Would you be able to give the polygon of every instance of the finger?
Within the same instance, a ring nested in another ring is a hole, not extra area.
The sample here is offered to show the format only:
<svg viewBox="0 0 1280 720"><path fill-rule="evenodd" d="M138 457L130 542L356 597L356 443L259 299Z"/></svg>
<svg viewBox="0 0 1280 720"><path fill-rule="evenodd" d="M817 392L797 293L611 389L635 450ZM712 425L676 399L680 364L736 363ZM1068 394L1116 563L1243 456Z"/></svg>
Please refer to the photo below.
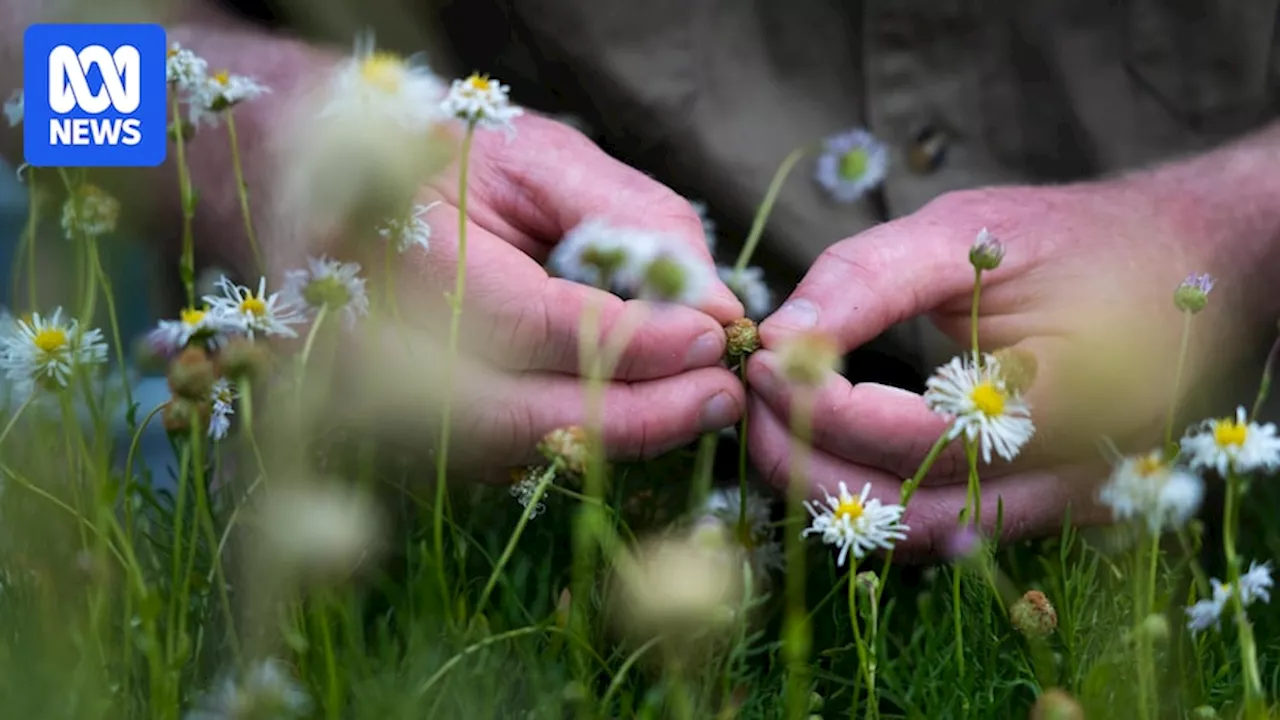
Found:
<svg viewBox="0 0 1280 720"><path fill-rule="evenodd" d="M686 200L646 175L615 160L579 132L560 123L531 114L516 121L518 139L509 142L500 132L477 135L470 189L474 202L469 210L471 221L518 247L541 263L565 234L589 218L601 218L619 227L630 227L668 234L714 271L714 261L707 247L701 220ZM743 308L731 291L716 277L702 309L723 324L742 316ZM446 200L456 206L456 183L446 180L438 185ZM441 237L448 243L448 232Z"/></svg>
<svg viewBox="0 0 1280 720"><path fill-rule="evenodd" d="M724 353L724 330L712 316L692 308L624 300L604 291L548 275L544 268L524 253L479 226L471 225L468 234L467 275L464 298L465 336L469 346L493 362L510 369L579 374L579 346L589 312L599 330L595 343L627 340L611 375L617 379L640 380L671 376L690 369L717 365ZM419 296L427 288L453 287L458 251L457 243L435 242L429 252L405 257L409 282ZM458 219L457 208L440 205L431 212L433 228L454 227ZM441 292L422 299L444 311ZM414 308L423 302L412 300Z"/></svg>

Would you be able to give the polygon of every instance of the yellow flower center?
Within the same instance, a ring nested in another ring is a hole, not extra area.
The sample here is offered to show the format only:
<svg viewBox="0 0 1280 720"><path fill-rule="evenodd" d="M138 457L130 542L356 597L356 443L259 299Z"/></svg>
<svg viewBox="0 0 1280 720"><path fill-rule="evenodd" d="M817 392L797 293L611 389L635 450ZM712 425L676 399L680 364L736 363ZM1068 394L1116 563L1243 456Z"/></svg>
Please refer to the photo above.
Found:
<svg viewBox="0 0 1280 720"><path fill-rule="evenodd" d="M184 308L180 314L180 319L183 324L191 326L197 325L207 316L207 311L190 308Z"/></svg>
<svg viewBox="0 0 1280 720"><path fill-rule="evenodd" d="M266 303L262 299L251 296L241 301L239 308L242 313L250 314L258 317L262 317L266 315L267 309Z"/></svg>
<svg viewBox="0 0 1280 720"><path fill-rule="evenodd" d="M43 329L36 333L33 342L36 347L46 354L53 354L58 352L65 348L68 344L68 337L66 332L60 328L53 327Z"/></svg>
<svg viewBox="0 0 1280 720"><path fill-rule="evenodd" d="M855 498L845 499L841 498L835 510L835 516L853 521L857 520L864 512L864 508L860 501Z"/></svg>
<svg viewBox="0 0 1280 720"><path fill-rule="evenodd" d="M401 57L393 53L379 51L373 53L363 60L360 66L360 74L367 83L389 94L395 93L400 90L404 76L405 64Z"/></svg>
<svg viewBox="0 0 1280 720"><path fill-rule="evenodd" d="M1143 477L1150 477L1161 472L1165 469L1165 464L1159 453L1151 453L1139 459L1136 466L1136 470L1139 475Z"/></svg>
<svg viewBox="0 0 1280 720"><path fill-rule="evenodd" d="M177 55L179 51L175 48L171 47L166 51L166 57L171 58Z"/></svg>
<svg viewBox="0 0 1280 720"><path fill-rule="evenodd" d="M1234 446L1242 446L1246 440L1248 432L1248 425L1231 420L1222 420L1215 425L1213 432L1214 440L1219 447Z"/></svg>
<svg viewBox="0 0 1280 720"><path fill-rule="evenodd" d="M489 79L485 76L474 73L467 78L466 83L469 89L480 92L487 91L489 87Z"/></svg>
<svg viewBox="0 0 1280 720"><path fill-rule="evenodd" d="M1005 396L992 382L983 382L975 387L971 394L971 399L975 407L987 416L996 416L1004 413L1005 403Z"/></svg>
<svg viewBox="0 0 1280 720"><path fill-rule="evenodd" d="M224 86L228 84L230 77L229 71L225 70L221 70L213 76L214 81L220 85Z"/></svg>

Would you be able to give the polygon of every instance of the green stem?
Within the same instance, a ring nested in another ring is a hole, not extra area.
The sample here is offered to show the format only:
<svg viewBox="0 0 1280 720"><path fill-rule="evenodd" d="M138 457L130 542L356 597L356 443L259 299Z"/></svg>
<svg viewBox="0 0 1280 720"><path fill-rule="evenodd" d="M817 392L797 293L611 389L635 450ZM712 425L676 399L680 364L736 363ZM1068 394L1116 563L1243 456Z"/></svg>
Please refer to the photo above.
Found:
<svg viewBox="0 0 1280 720"><path fill-rule="evenodd" d="M321 644L324 656L327 697L325 705L325 713L328 720L337 720L341 717L343 687L339 680L332 636L329 620L327 595L316 601L320 608L313 610L313 622L318 626L321 639Z"/></svg>
<svg viewBox="0 0 1280 720"><path fill-rule="evenodd" d="M641 657L664 639L660 634L651 639L636 649L619 667L599 704L600 709L607 714L609 709L609 703L621 686L628 672Z"/></svg>
<svg viewBox="0 0 1280 720"><path fill-rule="evenodd" d="M975 366L981 366L981 356L978 332L978 321L981 291L981 282L982 270L975 267L975 275L971 311L971 337L972 349Z"/></svg>
<svg viewBox="0 0 1280 720"><path fill-rule="evenodd" d="M953 607L953 628L955 636L955 657L959 676L963 680L965 673L965 661L963 637L961 583L962 568L960 564L953 564L951 568L953 579L952 593Z"/></svg>
<svg viewBox="0 0 1280 720"><path fill-rule="evenodd" d="M601 543L602 530L601 509L604 505L605 461L599 441L603 419L603 397L605 384L599 342L601 307L593 302L586 307L580 320L579 345L579 366L585 373L585 419L589 448L587 470L584 480L584 497L591 499L579 507L575 517L571 566L571 607L568 627L573 635L584 640L590 637L589 613L591 606L592 577L597 560L597 549ZM586 660L580 652L574 652L574 667L584 688L591 686Z"/></svg>
<svg viewBox="0 0 1280 720"><path fill-rule="evenodd" d="M193 195L189 168L186 159L185 141L178 93L171 93L175 132L176 163L178 174L182 220L182 253L180 261L180 274L186 295L188 307L196 307L195 286L193 221L195 206L195 199Z"/></svg>
<svg viewBox="0 0 1280 720"><path fill-rule="evenodd" d="M786 157L776 171L763 200L756 213L750 230L734 266L734 273L740 273L745 270L761 238L769 216L786 179L793 168L811 148L808 144L795 149Z"/></svg>
<svg viewBox="0 0 1280 720"><path fill-rule="evenodd" d="M1258 391L1249 418L1251 422L1257 417L1263 404L1268 396L1273 375L1273 370L1276 359L1280 352L1280 337L1276 338L1268 355L1261 378Z"/></svg>
<svg viewBox="0 0 1280 720"><path fill-rule="evenodd" d="M711 431L703 434L700 439L694 467L694 480L691 484L689 506L691 511L697 512L702 509L710 492L716 450L719 440L719 431Z"/></svg>
<svg viewBox="0 0 1280 720"><path fill-rule="evenodd" d="M451 388L457 359L466 279L467 239L467 203L469 159L476 124L469 123L462 142L459 161L458 208L458 233L457 264L454 292L450 298L451 318L448 345L448 362L444 387ZM451 426L452 394L446 390L441 413L441 423L436 462L436 493L434 511L433 539L440 588L448 610L450 595L445 571L444 542L444 513L447 500L446 485Z"/></svg>
<svg viewBox="0 0 1280 720"><path fill-rule="evenodd" d="M857 606L857 563L856 558L851 565L848 575L850 579L847 584L847 600L850 619L859 661L859 666L867 685L867 701L866 714L868 718L875 717L878 712L876 697L874 672L872 665L874 661L871 657L863 637ZM855 693L854 701L850 707L850 719L856 718L857 698Z"/></svg>
<svg viewBox="0 0 1280 720"><path fill-rule="evenodd" d="M104 533L91 521L69 504L63 501L6 466L0 465L0 468L8 478L72 516L82 526L97 538L105 538ZM130 564L115 546L114 544L108 542L107 547L125 570L130 569Z"/></svg>
<svg viewBox="0 0 1280 720"><path fill-rule="evenodd" d="M1176 455L1177 448L1173 443L1173 429L1176 418L1176 412L1180 396L1182 378L1184 372L1189 343L1189 338L1191 327L1192 313L1183 311L1183 324L1180 343L1180 348L1177 360L1171 400L1166 423L1164 438L1164 445L1166 456Z"/></svg>
<svg viewBox="0 0 1280 720"><path fill-rule="evenodd" d="M171 566L170 595L166 626L167 630L166 655L171 667L175 660L176 642L175 630L178 624L178 609L180 580L182 571L183 518L185 514L186 488L188 481L188 471L190 455L190 445L182 447L179 460L179 473L173 524L173 546L171 550Z"/></svg>
<svg viewBox="0 0 1280 720"><path fill-rule="evenodd" d="M461 652L451 658L438 670L418 687L416 694L419 698L424 695L463 659L491 645L507 640L539 632L559 632L557 628L534 626L529 626L490 636L470 645Z"/></svg>
<svg viewBox="0 0 1280 720"><path fill-rule="evenodd" d="M34 311L38 308L37 283L36 232L39 211L34 168L29 168L27 177L28 207L27 232L28 251L27 258L27 283L29 310Z"/></svg>
<svg viewBox="0 0 1280 720"><path fill-rule="evenodd" d="M132 391L124 356L124 350L119 327L118 319L111 282L102 265L96 242L92 241L89 245L89 251L91 256L92 270L96 274L103 289L103 294L107 305L109 325L112 335L112 339L126 402L125 407L132 408L133 404ZM84 322L90 322L87 317Z"/></svg>
<svg viewBox="0 0 1280 720"><path fill-rule="evenodd" d="M740 507L738 522L738 528L745 527L747 522L747 506L748 498L747 484L748 462L747 440L748 426L748 412L744 406L738 434L738 471ZM748 389L746 357L740 362L739 371L744 390Z"/></svg>
<svg viewBox="0 0 1280 720"><path fill-rule="evenodd" d="M1227 565L1228 583L1231 589L1231 602L1237 626L1244 682L1245 704L1245 717L1251 720L1265 716L1265 699L1258 665L1256 647L1252 625L1246 614L1239 585L1241 561L1237 553L1236 547L1239 519L1239 503L1241 499L1241 479L1233 468L1228 472L1224 514L1223 542Z"/></svg>
<svg viewBox="0 0 1280 720"><path fill-rule="evenodd" d="M795 395L792 417L793 446L787 496L787 517L789 527L785 537L786 565L785 591L786 607L783 629L783 652L787 669L787 719L798 720L806 716L809 698L808 670L806 666L812 643L811 630L805 608L805 547L800 533L795 530L803 524L804 504L809 489L806 466L806 453L811 433L811 400L802 388Z"/></svg>
<svg viewBox="0 0 1280 720"><path fill-rule="evenodd" d="M211 575L217 581L211 585L217 587L224 620L227 625L227 635L233 654L239 663L241 656L234 615L229 596L227 583L221 561L221 547L214 523L213 510L209 500L201 449L204 438L194 439L195 450L195 483L197 504L196 508L210 553ZM193 429L193 436L198 434Z"/></svg>
<svg viewBox="0 0 1280 720"><path fill-rule="evenodd" d="M250 208L247 183L243 172L233 108L228 108L224 115L226 120L231 152L231 156L238 195L246 233L255 262L258 274L265 274L265 267L258 245Z"/></svg>
<svg viewBox="0 0 1280 720"><path fill-rule="evenodd" d="M965 445L968 468L968 482L966 508L968 517L975 529L981 530L981 507L980 482L977 467L977 441L966 440Z"/></svg>
<svg viewBox="0 0 1280 720"><path fill-rule="evenodd" d="M216 543L213 550L217 564L212 568L206 578L206 583L212 583L215 578L215 570L221 567L220 559L233 528L243 507L250 497L263 481L263 477L260 473L244 494L243 498L237 504L228 518L226 525Z"/></svg>
<svg viewBox="0 0 1280 720"><path fill-rule="evenodd" d="M538 480L533 493L523 510L515 528L503 552L494 566L480 596L474 611L473 620L483 612L490 595L497 583L502 571L512 555L527 524L532 517L549 484L553 481L555 473L555 466L548 466Z"/></svg>

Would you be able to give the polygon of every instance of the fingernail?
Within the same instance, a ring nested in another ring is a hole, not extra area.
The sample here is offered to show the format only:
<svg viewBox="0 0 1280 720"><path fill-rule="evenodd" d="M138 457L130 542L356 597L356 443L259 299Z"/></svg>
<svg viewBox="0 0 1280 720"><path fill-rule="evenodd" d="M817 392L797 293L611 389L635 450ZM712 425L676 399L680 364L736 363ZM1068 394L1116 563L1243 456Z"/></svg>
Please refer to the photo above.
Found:
<svg viewBox="0 0 1280 720"><path fill-rule="evenodd" d="M767 324L798 330L806 330L816 326L818 319L818 309L814 302L801 298L786 302L777 312L767 319Z"/></svg>
<svg viewBox="0 0 1280 720"><path fill-rule="evenodd" d="M729 426L736 422L740 415L740 409L734 399L727 392L719 392L706 402L703 407L700 420L702 431L707 432L718 430Z"/></svg>
<svg viewBox="0 0 1280 720"><path fill-rule="evenodd" d="M714 365L719 362L724 352L724 333L720 331L710 331L698 337L690 346L686 354L684 365L684 369L690 369Z"/></svg>
<svg viewBox="0 0 1280 720"><path fill-rule="evenodd" d="M920 395L905 389L873 382L866 382L861 384L880 392L905 398L921 399Z"/></svg>

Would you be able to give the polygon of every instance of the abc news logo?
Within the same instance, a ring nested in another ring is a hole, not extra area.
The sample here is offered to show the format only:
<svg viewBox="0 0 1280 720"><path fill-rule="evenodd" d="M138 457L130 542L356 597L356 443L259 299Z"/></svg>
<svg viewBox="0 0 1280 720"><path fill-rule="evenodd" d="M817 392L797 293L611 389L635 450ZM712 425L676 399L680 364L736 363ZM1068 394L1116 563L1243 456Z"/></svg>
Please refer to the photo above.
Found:
<svg viewBox="0 0 1280 720"><path fill-rule="evenodd" d="M24 86L27 90L24 124L24 149L27 162L36 167L101 167L154 166L163 162L167 149L167 85L165 76L167 43L163 27L152 24L41 24L29 26L24 36Z"/></svg>
<svg viewBox="0 0 1280 720"><path fill-rule="evenodd" d="M49 70L48 103L53 112L64 116L77 110L93 115L101 114L109 108L125 115L135 112L140 104L140 54L135 46L124 45L111 52L101 45L88 46L78 52L67 45L59 45L48 56ZM136 145L142 140L140 119L135 118L63 117L50 119L50 143L54 145ZM97 93L91 91L86 72L95 66L101 74L101 86Z"/></svg>

